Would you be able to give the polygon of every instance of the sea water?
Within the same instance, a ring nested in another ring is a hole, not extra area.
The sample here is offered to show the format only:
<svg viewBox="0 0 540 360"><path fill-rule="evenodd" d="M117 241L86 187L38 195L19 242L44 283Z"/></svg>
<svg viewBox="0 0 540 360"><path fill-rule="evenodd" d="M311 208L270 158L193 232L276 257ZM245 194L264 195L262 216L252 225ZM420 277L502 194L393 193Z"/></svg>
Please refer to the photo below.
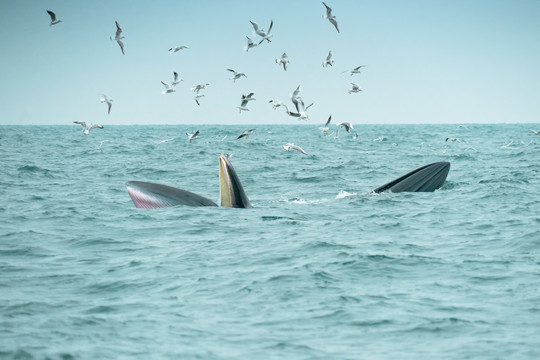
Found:
<svg viewBox="0 0 540 360"><path fill-rule="evenodd" d="M530 129L538 125L470 125L357 125L349 134L333 125L327 137L317 125L194 126L106 126L83 136L81 126L0 126L0 359L441 359L538 359L540 355L540 140ZM124 186L128 180L150 181L187 190L219 202L218 154L232 154L230 159L254 208L250 209L181 206L151 210L135 208ZM452 165L445 186L432 193L369 194L371 190L418 167L437 161L448 161ZM281 149L289 141L303 148L308 155ZM200 130L200 137L189 144L184 132ZM237 140L239 133L253 127L253 135Z"/></svg>

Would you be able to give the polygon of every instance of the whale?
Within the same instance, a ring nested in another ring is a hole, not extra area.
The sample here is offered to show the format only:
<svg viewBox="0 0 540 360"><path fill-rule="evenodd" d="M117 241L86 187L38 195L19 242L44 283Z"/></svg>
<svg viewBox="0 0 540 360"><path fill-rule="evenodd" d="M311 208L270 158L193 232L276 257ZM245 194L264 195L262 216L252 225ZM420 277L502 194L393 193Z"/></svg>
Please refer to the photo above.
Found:
<svg viewBox="0 0 540 360"><path fill-rule="evenodd" d="M393 193L406 192L432 192L441 187L445 182L450 169L450 162L435 162L416 169L389 182L373 190L372 193L378 193L389 192Z"/></svg>
<svg viewBox="0 0 540 360"><path fill-rule="evenodd" d="M191 192L170 186L156 183L139 181L128 181L126 185L128 193L136 208L143 208L148 209L168 207L180 205L200 207L201 206L218 206L216 203L209 199ZM226 156L220 154L219 160L220 204L222 207L243 208L251 208L251 205L237 174L229 160Z"/></svg>

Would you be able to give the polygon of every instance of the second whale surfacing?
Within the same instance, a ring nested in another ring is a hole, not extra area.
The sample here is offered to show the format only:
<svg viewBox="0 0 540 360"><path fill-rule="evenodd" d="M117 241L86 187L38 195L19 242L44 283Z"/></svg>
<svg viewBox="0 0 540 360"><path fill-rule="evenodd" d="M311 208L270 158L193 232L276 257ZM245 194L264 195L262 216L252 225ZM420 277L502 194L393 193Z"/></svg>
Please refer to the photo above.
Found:
<svg viewBox="0 0 540 360"><path fill-rule="evenodd" d="M165 185L147 182L135 181L129 181L127 184L127 190L134 204L138 208L156 208L169 207L178 205L195 206L219 206L214 202L206 198L188 191ZM251 206L238 177L228 158L220 154L219 161L220 170L219 171L221 206L225 207L244 208L251 208Z"/></svg>
<svg viewBox="0 0 540 360"><path fill-rule="evenodd" d="M439 188L444 184L450 169L450 162L438 162L426 165L412 171L373 190L374 193L390 192L394 193L403 192L432 192Z"/></svg>

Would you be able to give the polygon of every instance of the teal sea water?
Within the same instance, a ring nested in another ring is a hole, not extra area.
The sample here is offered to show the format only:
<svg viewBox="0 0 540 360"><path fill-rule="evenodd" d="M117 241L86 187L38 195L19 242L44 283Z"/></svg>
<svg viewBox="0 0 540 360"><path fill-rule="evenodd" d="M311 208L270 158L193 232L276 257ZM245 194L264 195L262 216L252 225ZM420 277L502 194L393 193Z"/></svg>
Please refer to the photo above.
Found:
<svg viewBox="0 0 540 360"><path fill-rule="evenodd" d="M256 125L250 138L235 140L248 126L109 126L83 136L80 126L0 126L0 358L5 359L510 359L539 359L540 351L540 138L529 130L540 125L520 125L357 125L358 139L346 133L324 137L318 125ZM218 153L232 153L231 161L254 208L250 209L176 207L150 210L135 208L124 186L128 180L150 181L177 187L219 201ZM444 187L433 193L369 194L370 190L420 166L437 161L449 161L452 165ZM280 147L290 141L302 147L309 155L285 151ZM200 138L189 144L185 132L199 129Z"/></svg>

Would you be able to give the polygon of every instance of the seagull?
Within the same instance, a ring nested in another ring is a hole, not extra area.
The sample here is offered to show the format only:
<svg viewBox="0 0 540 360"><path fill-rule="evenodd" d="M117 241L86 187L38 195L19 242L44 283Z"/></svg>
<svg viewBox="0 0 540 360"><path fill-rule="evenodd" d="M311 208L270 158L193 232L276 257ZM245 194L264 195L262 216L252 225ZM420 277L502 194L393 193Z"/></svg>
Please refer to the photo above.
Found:
<svg viewBox="0 0 540 360"><path fill-rule="evenodd" d="M199 93L199 91L205 89L206 86L211 85L207 83L206 84L202 84L196 85L195 86L191 88L191 90L197 93Z"/></svg>
<svg viewBox="0 0 540 360"><path fill-rule="evenodd" d="M359 136L357 132L355 131L354 139L358 139Z"/></svg>
<svg viewBox="0 0 540 360"><path fill-rule="evenodd" d="M352 93L356 93L362 91L357 84L353 83L351 83L352 87L348 92L350 94Z"/></svg>
<svg viewBox="0 0 540 360"><path fill-rule="evenodd" d="M291 95L291 101L292 101L296 108L297 112L300 112L300 104L303 105L303 102L299 95L299 93L301 90L301 85L299 85Z"/></svg>
<svg viewBox="0 0 540 360"><path fill-rule="evenodd" d="M332 60L332 54L331 50L330 50L326 58L325 62L321 63L323 64L323 67L327 67L328 65L333 66L334 60Z"/></svg>
<svg viewBox="0 0 540 360"><path fill-rule="evenodd" d="M189 49L189 47L187 46L181 45L183 46L179 46L171 48L168 50L170 54L172 54L184 49Z"/></svg>
<svg viewBox="0 0 540 360"><path fill-rule="evenodd" d="M368 65L360 65L350 70L346 70L341 73L351 72L350 73L351 77L352 75L361 73L360 69L367 66Z"/></svg>
<svg viewBox="0 0 540 360"><path fill-rule="evenodd" d="M200 106L199 99L199 98L203 97L206 95L198 93L200 92L200 90L206 89L204 88L210 84L207 83L205 84L200 84L195 86L190 89L195 92L195 100L198 106L199 104Z"/></svg>
<svg viewBox="0 0 540 360"><path fill-rule="evenodd" d="M298 146L293 143L288 143L282 146L284 150L288 151L295 150L303 154L307 155L307 154L302 148Z"/></svg>
<svg viewBox="0 0 540 360"><path fill-rule="evenodd" d="M124 39L124 36L121 36L122 32L122 30L118 22L116 20L115 23L117 28L114 39L117 42L121 49L122 53L123 54L125 55L124 49L124 45L121 39ZM111 35L110 39L113 40L112 36Z"/></svg>
<svg viewBox="0 0 540 360"><path fill-rule="evenodd" d="M162 81L160 82L165 86L165 90L162 91L162 95L163 94L171 93L176 91L174 87L170 84L166 82Z"/></svg>
<svg viewBox="0 0 540 360"><path fill-rule="evenodd" d="M46 10L49 15L51 19L50 26L57 24L60 22L61 22L61 20L57 20L56 16L54 12L49 10Z"/></svg>
<svg viewBox="0 0 540 360"><path fill-rule="evenodd" d="M193 134L192 134L188 132L186 132L186 134L188 137L188 139L190 143L194 140L198 138L199 132L199 130L198 130Z"/></svg>
<svg viewBox="0 0 540 360"><path fill-rule="evenodd" d="M171 84L172 86L176 86L177 85L184 80L183 79L179 78L179 76L177 72L176 71L174 72L173 73L174 78Z"/></svg>
<svg viewBox="0 0 540 360"><path fill-rule="evenodd" d="M258 24L250 20L250 22L252 25L256 34L262 37L261 41L256 45L260 45L265 39L268 42L270 42L270 38L273 36L270 33L271 30L273 25L273 20L271 20L268 32L266 32L258 27Z"/></svg>
<svg viewBox="0 0 540 360"><path fill-rule="evenodd" d="M337 123L336 126L343 126L346 131L349 132L351 128L352 129L353 129L353 125L351 123L347 122L339 122L341 123Z"/></svg>
<svg viewBox="0 0 540 360"><path fill-rule="evenodd" d="M305 111L315 103L312 103L305 108L303 108L303 102L302 104L302 110L298 112L294 112L290 111L288 107L284 104L281 105L284 106L286 110L286 113L290 116L299 118L297 119L299 120L309 120L309 117Z"/></svg>
<svg viewBox="0 0 540 360"><path fill-rule="evenodd" d="M84 135L88 135L90 131L91 130L97 128L101 129L105 128L102 125L98 124L93 124L87 125L86 122L82 121L74 121L75 124L80 124L84 129L83 133Z"/></svg>
<svg viewBox="0 0 540 360"><path fill-rule="evenodd" d="M195 98L195 100L198 106L199 105L200 106L199 98L200 100L200 98L206 96L203 94L196 93Z"/></svg>
<svg viewBox="0 0 540 360"><path fill-rule="evenodd" d="M102 140L100 143L99 147L96 149L102 151L102 149L101 149L103 144L106 142L108 142L111 140Z"/></svg>
<svg viewBox="0 0 540 360"><path fill-rule="evenodd" d="M540 135L540 131L539 131L532 129L530 130L536 135Z"/></svg>
<svg viewBox="0 0 540 360"><path fill-rule="evenodd" d="M280 101L272 100L271 100L268 102L272 104L272 106L273 110L278 109L276 108L280 106L283 105Z"/></svg>
<svg viewBox="0 0 540 360"><path fill-rule="evenodd" d="M247 36L246 35L247 41L247 47L246 45L245 50L247 53L250 48L258 46L258 44L255 44L251 38Z"/></svg>
<svg viewBox="0 0 540 360"><path fill-rule="evenodd" d="M239 73L232 69L226 69L234 74L233 75L231 78L228 78L234 82L238 79L243 76L246 78L247 78L247 75L244 73Z"/></svg>
<svg viewBox="0 0 540 360"><path fill-rule="evenodd" d="M445 140L445 142L450 141L454 142L456 141L461 142L459 139L455 138L447 137Z"/></svg>
<svg viewBox="0 0 540 360"><path fill-rule="evenodd" d="M100 100L101 103L107 103L108 107L108 113L109 115L111 110L112 104L113 99L108 99L106 95L104 93L103 96Z"/></svg>
<svg viewBox="0 0 540 360"><path fill-rule="evenodd" d="M275 62L279 64L282 64L285 71L286 71L288 63L289 63L288 57L286 53L284 52L281 57L281 59L275 59Z"/></svg>
<svg viewBox="0 0 540 360"><path fill-rule="evenodd" d="M322 129L324 136L327 136L328 135L329 127L328 127L331 121L331 115L330 115L323 128Z"/></svg>
<svg viewBox="0 0 540 360"><path fill-rule="evenodd" d="M245 131L236 138L239 139L240 139L244 137L247 137L252 134L255 129L251 129L246 131Z"/></svg>
<svg viewBox="0 0 540 360"><path fill-rule="evenodd" d="M250 110L246 107L249 101L254 100L256 99L252 97L254 94L255 93L251 93L246 96L247 95L242 95L241 100L241 105L237 107L240 111L240 113L243 111L248 111Z"/></svg>
<svg viewBox="0 0 540 360"><path fill-rule="evenodd" d="M323 2L322 2L323 4L326 8L326 15L323 15L323 18L327 18L334 26L338 32L339 34L339 30L336 18L333 14L332 16L332 9L327 5Z"/></svg>

